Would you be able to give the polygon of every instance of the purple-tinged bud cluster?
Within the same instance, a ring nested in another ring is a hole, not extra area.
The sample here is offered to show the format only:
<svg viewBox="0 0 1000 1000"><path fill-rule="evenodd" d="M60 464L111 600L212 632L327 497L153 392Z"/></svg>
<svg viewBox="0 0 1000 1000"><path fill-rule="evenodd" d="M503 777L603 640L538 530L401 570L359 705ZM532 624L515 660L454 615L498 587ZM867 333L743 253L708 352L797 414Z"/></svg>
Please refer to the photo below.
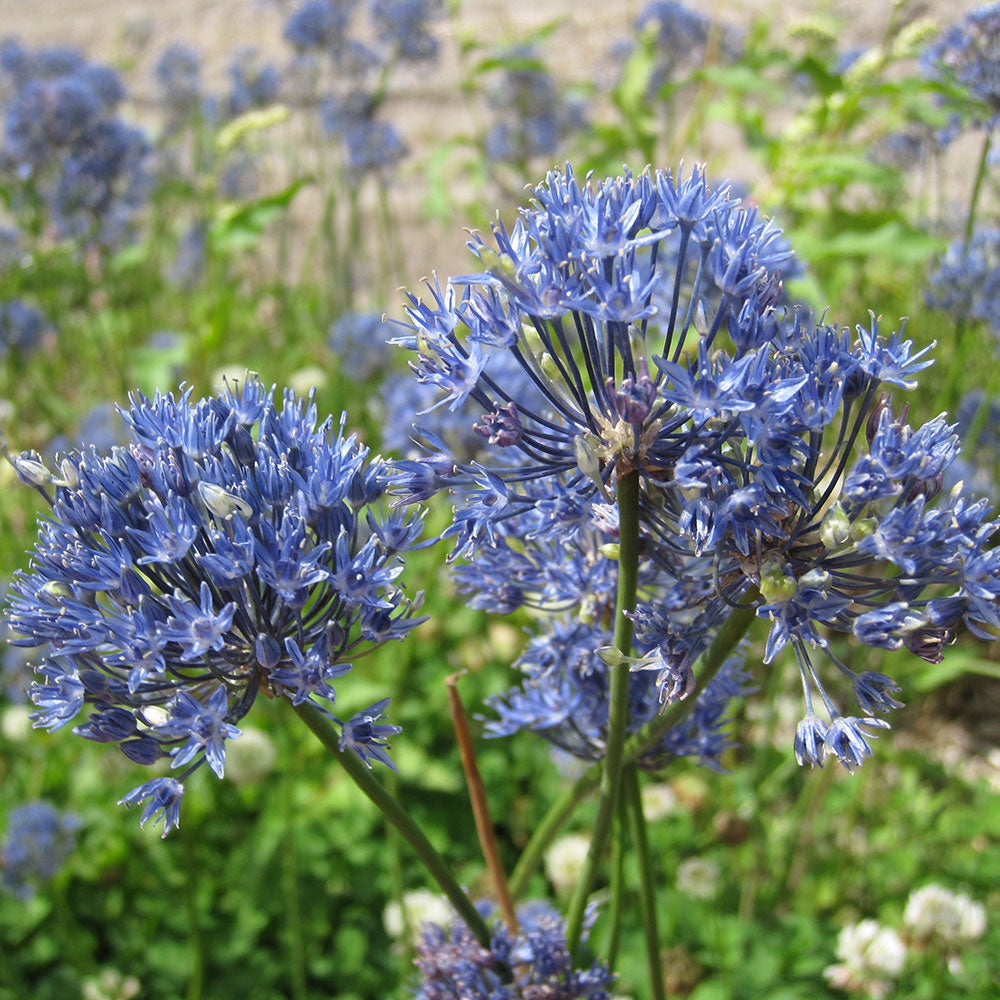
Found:
<svg viewBox="0 0 1000 1000"><path fill-rule="evenodd" d="M6 94L0 109L4 124L0 161L3 171L41 196L59 238L80 239L114 248L132 237L137 211L146 204L150 190L149 147L145 134L116 117L116 110L126 94L120 78L110 67L88 62L74 50L26 50L13 40L6 41L0 64L0 92Z"/></svg>
<svg viewBox="0 0 1000 1000"><path fill-rule="evenodd" d="M494 225L495 250L477 236L470 245L484 269L429 288L428 300L409 296L410 333L396 339L416 354L413 370L455 414L476 403L484 455L475 463L458 460L435 438L426 464L404 463L395 486L402 502L450 488L459 500L447 535L457 539L453 556L476 554L472 566L459 570L460 584L477 605L503 612L528 604L548 610L579 608L586 620L607 624L610 568L600 558L614 559L617 480L633 471L639 479L640 565L637 633L646 651L660 650L670 664L695 664L737 605L770 622L763 662L791 646L800 667L807 717L797 750L801 760L819 765L830 754L851 769L869 754L869 731L887 725L875 715L898 706L890 679L854 673L829 647L829 630L851 633L864 644L913 652L935 663L960 626L987 637L1000 626L1000 552L988 543L997 526L986 503L939 487L960 449L944 416L913 429L880 389L914 389L917 373L932 362L899 331L885 335L876 316L854 332L778 308L788 247L772 224L696 171L689 179L659 172L578 183L569 168L549 175L512 228ZM862 715L844 716L813 661L816 654L835 666ZM674 669L661 669L661 694L669 697L687 686ZM496 360L505 355L520 367L522 378L508 382ZM576 515L551 517L569 502Z"/></svg>
<svg viewBox="0 0 1000 1000"><path fill-rule="evenodd" d="M517 907L519 929L514 933L503 923L495 921L489 950L480 944L463 922L456 920L447 929L431 923L424 924L422 938L416 949L415 962L420 977L415 1000L546 1000L609 1000L616 976L604 965L596 961L589 969L577 969L566 943L566 923L548 903L530 902ZM488 917L490 910L481 906Z"/></svg>
<svg viewBox="0 0 1000 1000"><path fill-rule="evenodd" d="M18 573L8 595L8 621L15 645L38 647L35 726L56 729L75 721L86 704L93 710L73 731L96 742L116 743L129 758L145 765L169 757L180 778L154 778L125 797L124 803L147 802L142 820L161 815L165 833L177 823L184 778L204 763L223 777L226 742L239 736L237 725L260 693L299 704L316 699L325 712L335 701L334 681L351 669L351 659L389 640L402 638L423 619L410 616L420 598L407 599L398 583L404 552L419 545L423 515L383 514L380 505L388 476L384 465L328 419L318 425L315 405L286 392L280 409L260 381L253 379L196 402L184 395L135 396L123 415L131 430L132 442L105 455L92 448L64 456L53 473L36 455L13 459L20 478L40 491L53 508L50 518L42 522L29 571ZM400 728L378 722L388 703L381 701L345 722L329 715L341 728L341 748L389 765L386 740Z"/></svg>
<svg viewBox="0 0 1000 1000"><path fill-rule="evenodd" d="M9 813L5 838L0 847L0 866L3 888L25 901L32 896L38 883L52 880L75 848L75 832L80 826L80 820L72 814L61 812L48 802L41 800L15 808Z"/></svg>

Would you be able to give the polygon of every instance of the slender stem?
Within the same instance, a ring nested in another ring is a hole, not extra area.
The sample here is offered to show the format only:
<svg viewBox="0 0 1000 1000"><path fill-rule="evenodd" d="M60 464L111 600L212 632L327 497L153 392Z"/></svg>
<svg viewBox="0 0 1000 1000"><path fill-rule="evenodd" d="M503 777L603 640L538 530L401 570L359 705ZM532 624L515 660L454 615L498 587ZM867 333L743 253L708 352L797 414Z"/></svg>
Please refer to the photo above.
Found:
<svg viewBox="0 0 1000 1000"><path fill-rule="evenodd" d="M522 896L532 875L540 865L545 851L576 808L599 784L599 768L595 765L562 793L549 809L535 830L521 854L509 879L509 889L514 900Z"/></svg>
<svg viewBox="0 0 1000 1000"><path fill-rule="evenodd" d="M607 954L607 964L612 973L615 969L621 932L621 916L624 898L624 862L627 839L626 834L627 818L625 796L619 796L618 808L613 831L612 842L611 908L608 915L609 923Z"/></svg>
<svg viewBox="0 0 1000 1000"><path fill-rule="evenodd" d="M582 873L571 900L567 924L567 944L571 953L576 952L582 933L586 903L596 881L597 872L607 844L621 779L622 753L627 725L630 667L627 658L622 663L610 668L609 709L604 765L601 777L601 795L589 849ZM619 560L613 643L625 658L631 654L634 627L631 615L635 610L638 574L639 507L639 478L636 469L619 478L617 489L619 520Z"/></svg>
<svg viewBox="0 0 1000 1000"><path fill-rule="evenodd" d="M944 386L937 398L935 409L950 408L957 402L959 382L967 372L969 347L968 339L965 335L968 317L963 313L956 318L954 341L955 351ZM963 234L963 256L968 254L974 231L978 204L986 174L991 143L991 133L987 131L984 139L971 194Z"/></svg>
<svg viewBox="0 0 1000 1000"><path fill-rule="evenodd" d="M197 853L196 845L188 839L189 835L185 835L180 839L188 840L181 854L184 859L184 891L189 927L191 966L186 996L187 1000L201 1000L203 993L206 953L206 943L202 932L201 919L198 907L195 887L199 877Z"/></svg>
<svg viewBox="0 0 1000 1000"><path fill-rule="evenodd" d="M466 715L457 687L457 681L463 671L446 677L446 682L452 718L475 821L479 842L501 913L512 934L517 934L518 923L502 862L500 857L483 781L477 765Z"/></svg>
<svg viewBox="0 0 1000 1000"><path fill-rule="evenodd" d="M747 630L755 617L754 608L740 608L733 611L696 667L697 684L689 699L673 704L663 713L644 726L626 741L623 752L623 763L634 763L672 728L684 720L693 709L695 703ZM594 764L556 799L538 825L520 857L509 882L512 895L517 898L523 893L532 875L537 869L547 847L581 802L598 786L600 779L600 764Z"/></svg>
<svg viewBox="0 0 1000 1000"><path fill-rule="evenodd" d="M284 836L280 878L281 892L283 900L285 949L288 965L290 994L293 1000L304 1000L307 994L305 939L303 932L299 888L296 811L294 801L292 779L287 771L283 778L283 798L286 811L284 822ZM287 740L284 749L287 761L288 750Z"/></svg>
<svg viewBox="0 0 1000 1000"><path fill-rule="evenodd" d="M655 876L643 811L637 767L633 764L626 767L623 773L623 788L630 824L631 836L638 856L640 901L644 928L652 996L653 1000L666 1000L663 963L660 951L660 941L657 924L655 885Z"/></svg>
<svg viewBox="0 0 1000 1000"><path fill-rule="evenodd" d="M970 201L964 231L964 250L967 254L970 245L974 229L976 214L979 200L987 169L991 142L991 132L987 129L977 167L977 171L970 197Z"/></svg>
<svg viewBox="0 0 1000 1000"><path fill-rule="evenodd" d="M292 706L294 710L365 794L369 797L412 847L426 868L467 926L484 948L490 949L491 933L485 921L461 887L447 863L435 849L421 829L397 799L387 792L370 771L353 752L340 751L338 734L326 716L317 706L308 701L303 704Z"/></svg>

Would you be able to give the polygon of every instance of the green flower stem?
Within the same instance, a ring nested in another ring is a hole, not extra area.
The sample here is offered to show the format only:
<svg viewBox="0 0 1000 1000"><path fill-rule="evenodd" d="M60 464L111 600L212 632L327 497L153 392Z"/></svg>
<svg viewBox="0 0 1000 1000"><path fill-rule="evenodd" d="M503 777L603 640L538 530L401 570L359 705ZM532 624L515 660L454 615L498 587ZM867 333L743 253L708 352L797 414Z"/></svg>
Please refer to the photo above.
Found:
<svg viewBox="0 0 1000 1000"><path fill-rule="evenodd" d="M541 863L545 851L580 803L599 785L600 770L595 765L563 792L549 809L537 827L520 855L508 881L508 886L512 897L516 900L522 896L530 879Z"/></svg>
<svg viewBox="0 0 1000 1000"><path fill-rule="evenodd" d="M690 697L674 704L635 733L626 741L623 752L623 763L633 764L668 731L686 718L700 695L746 632L755 617L754 608L741 608L734 610L696 667L697 684ZM598 786L600 779L600 764L594 764L570 786L563 793L550 807L522 852L509 881L510 890L515 899L523 893L533 873L537 870L546 849L581 802Z"/></svg>
<svg viewBox="0 0 1000 1000"><path fill-rule="evenodd" d="M966 315L959 315L956 320L954 340L956 347L955 356L952 360L944 386L935 402L935 410L950 409L957 404L961 379L969 372L969 339L966 335L967 319ZM963 234L963 252L967 254L972 240L979 200L986 175L991 144L991 133L987 130L981 151L969 203ZM969 435L966 439L974 442L975 438Z"/></svg>
<svg viewBox="0 0 1000 1000"><path fill-rule="evenodd" d="M639 878L640 900L647 952L652 1000L665 1000L664 970L660 950L660 940L657 926L655 884L655 876L644 817L637 766L631 763L623 770L623 789L631 835L639 861Z"/></svg>
<svg viewBox="0 0 1000 1000"><path fill-rule="evenodd" d="M972 238L979 200L986 175L991 144L991 132L987 129L977 167L977 171L970 197L970 202L964 232L964 248L967 253Z"/></svg>
<svg viewBox="0 0 1000 1000"><path fill-rule="evenodd" d="M411 846L461 918L485 949L490 947L491 933L486 923L460 885L450 868L400 802L388 792L354 753L340 751L338 734L325 715L318 707L307 701L292 708L366 795L371 799L387 819Z"/></svg>
<svg viewBox="0 0 1000 1000"><path fill-rule="evenodd" d="M608 967L611 971L615 971L621 933L621 916L624 899L624 864L627 840L626 833L627 822L625 796L619 796L618 807L612 835L611 908L608 916L609 928L606 958Z"/></svg>
<svg viewBox="0 0 1000 1000"><path fill-rule="evenodd" d="M597 874L608 840L621 777L623 747L627 727L630 666L627 659L610 668L609 711L604 764L601 776L601 795L590 844L584 867L571 900L567 924L567 944L571 953L576 952L580 943L587 900L596 882ZM636 604L638 572L639 508L639 476L635 469L618 480L619 545L618 584L616 597L613 644L626 657L631 655L634 627L631 616Z"/></svg>

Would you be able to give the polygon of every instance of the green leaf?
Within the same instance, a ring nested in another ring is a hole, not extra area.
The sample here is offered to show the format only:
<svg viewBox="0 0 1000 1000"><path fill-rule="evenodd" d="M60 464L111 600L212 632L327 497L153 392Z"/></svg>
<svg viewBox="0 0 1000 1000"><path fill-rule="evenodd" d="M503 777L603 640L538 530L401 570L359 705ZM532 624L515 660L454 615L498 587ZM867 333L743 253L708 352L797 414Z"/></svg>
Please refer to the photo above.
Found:
<svg viewBox="0 0 1000 1000"><path fill-rule="evenodd" d="M227 202L218 207L209 225L209 244L215 252L223 254L237 253L255 247L264 231L287 211L294 198L303 187L312 182L311 177L301 177L279 192L247 202L235 203Z"/></svg>

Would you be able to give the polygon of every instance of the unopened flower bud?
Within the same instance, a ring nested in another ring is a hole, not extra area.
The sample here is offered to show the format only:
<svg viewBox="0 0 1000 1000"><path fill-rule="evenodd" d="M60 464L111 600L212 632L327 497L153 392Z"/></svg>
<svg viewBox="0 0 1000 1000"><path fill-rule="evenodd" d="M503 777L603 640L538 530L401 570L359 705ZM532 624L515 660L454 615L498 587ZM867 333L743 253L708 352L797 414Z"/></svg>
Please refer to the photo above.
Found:
<svg viewBox="0 0 1000 1000"><path fill-rule="evenodd" d="M204 503L211 513L220 518L229 518L235 513L239 513L242 517L249 518L253 512L252 507L239 497L214 484L201 481L198 485L198 490Z"/></svg>

